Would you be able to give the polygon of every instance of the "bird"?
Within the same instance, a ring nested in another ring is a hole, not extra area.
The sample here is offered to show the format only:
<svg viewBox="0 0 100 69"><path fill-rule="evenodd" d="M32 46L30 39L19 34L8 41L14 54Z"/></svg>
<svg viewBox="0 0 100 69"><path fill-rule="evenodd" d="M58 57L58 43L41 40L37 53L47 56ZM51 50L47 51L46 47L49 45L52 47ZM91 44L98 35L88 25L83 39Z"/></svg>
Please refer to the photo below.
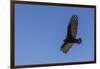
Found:
<svg viewBox="0 0 100 69"><path fill-rule="evenodd" d="M62 48L60 48L63 53L66 53L70 50L74 43L79 44L81 44L82 40L83 39L79 38L76 39L77 32L78 26L78 16L76 15L72 15L70 20L69 23L68 27L67 28L67 34L64 40L63 39L63 43L61 47Z"/></svg>

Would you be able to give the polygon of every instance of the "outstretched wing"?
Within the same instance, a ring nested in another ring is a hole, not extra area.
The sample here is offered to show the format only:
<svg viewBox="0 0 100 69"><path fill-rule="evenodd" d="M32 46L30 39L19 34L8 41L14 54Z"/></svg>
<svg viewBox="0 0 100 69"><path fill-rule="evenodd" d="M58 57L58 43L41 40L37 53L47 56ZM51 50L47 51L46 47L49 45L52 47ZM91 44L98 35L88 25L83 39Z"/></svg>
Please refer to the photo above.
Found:
<svg viewBox="0 0 100 69"><path fill-rule="evenodd" d="M73 38L75 38L77 33L78 21L78 16L77 15L73 15L71 18L70 25L70 33Z"/></svg>
<svg viewBox="0 0 100 69"><path fill-rule="evenodd" d="M63 53L67 53L70 49L72 47L72 43L65 43L67 44L64 43L61 48L61 50Z"/></svg>

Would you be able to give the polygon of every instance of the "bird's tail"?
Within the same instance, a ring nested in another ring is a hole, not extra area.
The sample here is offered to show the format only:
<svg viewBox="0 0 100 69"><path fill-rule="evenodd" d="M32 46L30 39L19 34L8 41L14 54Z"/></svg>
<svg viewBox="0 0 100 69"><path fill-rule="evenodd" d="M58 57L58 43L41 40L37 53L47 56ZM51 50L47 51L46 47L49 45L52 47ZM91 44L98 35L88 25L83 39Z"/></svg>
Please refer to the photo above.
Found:
<svg viewBox="0 0 100 69"><path fill-rule="evenodd" d="M82 39L80 38L79 39L78 37L77 42L79 45L82 41Z"/></svg>

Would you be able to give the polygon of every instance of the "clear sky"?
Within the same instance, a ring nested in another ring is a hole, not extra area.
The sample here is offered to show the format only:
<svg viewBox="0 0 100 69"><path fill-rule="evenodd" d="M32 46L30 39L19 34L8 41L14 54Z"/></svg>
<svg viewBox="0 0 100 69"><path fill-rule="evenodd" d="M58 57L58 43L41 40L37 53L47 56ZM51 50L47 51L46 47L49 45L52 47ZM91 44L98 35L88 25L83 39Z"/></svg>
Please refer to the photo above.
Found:
<svg viewBox="0 0 100 69"><path fill-rule="evenodd" d="M94 57L94 8L85 8L69 7L51 6L36 5L20 4L16 4L15 7L15 63L16 65L31 64L40 64L57 63L70 62L87 61L93 61ZM67 28L71 17L74 13L75 14L77 15L79 19L78 28L77 38L81 37L82 38L82 42L80 45L74 44L72 48L71 48L67 54L64 54L60 49L60 48L63 43L63 41L65 37L67 32Z"/></svg>

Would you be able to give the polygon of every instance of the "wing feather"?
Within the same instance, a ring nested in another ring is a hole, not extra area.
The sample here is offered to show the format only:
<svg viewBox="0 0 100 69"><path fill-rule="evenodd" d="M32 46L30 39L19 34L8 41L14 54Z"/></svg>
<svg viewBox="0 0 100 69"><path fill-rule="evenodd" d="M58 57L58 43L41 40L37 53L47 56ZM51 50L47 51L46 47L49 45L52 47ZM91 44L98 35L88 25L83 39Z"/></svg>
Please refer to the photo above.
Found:
<svg viewBox="0 0 100 69"><path fill-rule="evenodd" d="M63 53L67 53L70 49L72 47L72 43L66 43L68 44L63 44L61 48L61 50Z"/></svg>
<svg viewBox="0 0 100 69"><path fill-rule="evenodd" d="M70 22L71 22L70 25L71 25L70 28L71 33L72 37L74 37L75 38L77 33L78 21L78 16L74 15L73 15Z"/></svg>

